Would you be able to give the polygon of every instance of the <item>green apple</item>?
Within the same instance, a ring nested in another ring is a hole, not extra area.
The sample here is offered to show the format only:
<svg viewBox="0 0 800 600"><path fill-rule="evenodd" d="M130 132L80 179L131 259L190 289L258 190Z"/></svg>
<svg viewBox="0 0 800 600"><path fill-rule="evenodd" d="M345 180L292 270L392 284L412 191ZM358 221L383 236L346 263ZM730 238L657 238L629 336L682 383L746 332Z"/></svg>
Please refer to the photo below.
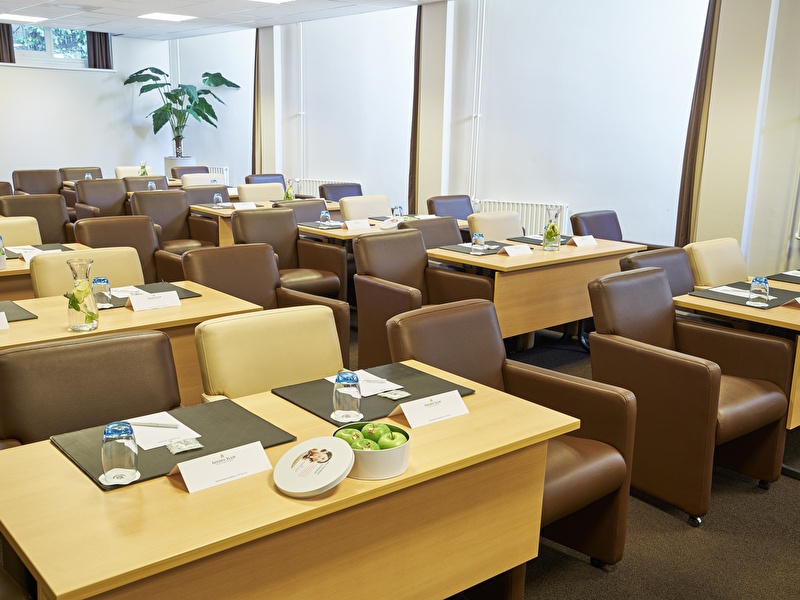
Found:
<svg viewBox="0 0 800 600"><path fill-rule="evenodd" d="M360 450L379 450L381 449L378 443L370 439L365 438L361 438L351 443L352 448Z"/></svg>
<svg viewBox="0 0 800 600"><path fill-rule="evenodd" d="M388 449L397 447L407 442L407 437L403 433L390 431L390 432L385 434L377 441L381 449Z"/></svg>
<svg viewBox="0 0 800 600"><path fill-rule="evenodd" d="M382 423L372 422L373 423L368 423L361 428L361 431L365 438L378 442L381 436L391 431L387 424Z"/></svg>
<svg viewBox="0 0 800 600"><path fill-rule="evenodd" d="M352 445L356 441L362 439L364 437L361 431L355 428L350 427L341 429L335 432L334 436L343 439Z"/></svg>

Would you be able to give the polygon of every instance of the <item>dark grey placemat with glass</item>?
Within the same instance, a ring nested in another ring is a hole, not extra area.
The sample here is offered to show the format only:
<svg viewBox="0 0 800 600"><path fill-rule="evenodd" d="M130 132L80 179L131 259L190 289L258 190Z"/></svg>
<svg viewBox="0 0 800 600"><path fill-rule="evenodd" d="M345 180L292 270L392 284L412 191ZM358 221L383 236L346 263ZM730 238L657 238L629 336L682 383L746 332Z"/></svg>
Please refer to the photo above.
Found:
<svg viewBox="0 0 800 600"><path fill-rule="evenodd" d="M484 241L484 248L478 255L490 255L497 254L503 247L513 245L511 244L495 241ZM467 244L468 245L453 245L441 246L440 249L453 251L468 254L472 254L472 250L471 245Z"/></svg>
<svg viewBox="0 0 800 600"><path fill-rule="evenodd" d="M165 475L171 471L178 463L243 445L257 440L266 448L294 441L297 437L272 424L228 399L168 411L172 416L201 435L199 440L203 447L173 455L165 446L146 450L139 449L138 467L141 477L130 485ZM120 486L109 486L102 483L98 479L103 473L101 457L101 444L105 424L83 430L52 436L51 441L97 485L104 490L115 489Z"/></svg>
<svg viewBox="0 0 800 600"><path fill-rule="evenodd" d="M5 312L7 322L21 321L24 320L37 319L38 316L21 307L12 301L0 301L0 312Z"/></svg>
<svg viewBox="0 0 800 600"><path fill-rule="evenodd" d="M714 291L710 289L691 291L689 295L726 302L739 305L747 306L748 296L740 296ZM784 304L800 296L800 292L795 292L787 290L776 288L770 286L769 294L771 298L763 309L773 308ZM736 282L727 284L725 286L749 292L750 286L749 282ZM724 286L713 286L718 288Z"/></svg>
<svg viewBox="0 0 800 600"><path fill-rule="evenodd" d="M409 396L396 401L375 395L361 398L361 410L365 422L387 417L399 404L454 390L457 390L462 397L472 394L474 390L445 380L400 363L367 368L367 372L374 376L403 386L404 391L409 392ZM324 379L272 389L273 393L325 420L337 426L342 424L331 418L333 383Z"/></svg>
<svg viewBox="0 0 800 600"><path fill-rule="evenodd" d="M310 222L301 222L297 224L300 225L318 229L323 230L338 229L342 229L343 225L341 223L333 225L324 225L318 221L312 221Z"/></svg>
<svg viewBox="0 0 800 600"><path fill-rule="evenodd" d="M543 245L543 238L541 237L536 238L527 236L518 236L520 237L515 237L507 238L511 241L519 242L529 244L536 245L540 246ZM573 236L561 235L561 245L565 244L572 239Z"/></svg>
<svg viewBox="0 0 800 600"><path fill-rule="evenodd" d="M171 291L176 291L179 299L201 297L201 294L181 287L168 282L156 282L158 283L145 284L133 286L151 294L160 293ZM126 306L128 298L121 298L111 295L111 306L99 309L104 310L115 308L120 308Z"/></svg>
<svg viewBox="0 0 800 600"><path fill-rule="evenodd" d="M778 274L769 275L767 278L770 280L780 281L782 282L796 284L800 284L800 276L791 275L787 273L776 273Z"/></svg>
<svg viewBox="0 0 800 600"><path fill-rule="evenodd" d="M48 251L59 250L63 252L73 251L74 249L59 243L50 243L46 244L33 245L31 246L35 248L44 251ZM6 255L8 259L16 259L21 257L20 253L15 252L6 248Z"/></svg>

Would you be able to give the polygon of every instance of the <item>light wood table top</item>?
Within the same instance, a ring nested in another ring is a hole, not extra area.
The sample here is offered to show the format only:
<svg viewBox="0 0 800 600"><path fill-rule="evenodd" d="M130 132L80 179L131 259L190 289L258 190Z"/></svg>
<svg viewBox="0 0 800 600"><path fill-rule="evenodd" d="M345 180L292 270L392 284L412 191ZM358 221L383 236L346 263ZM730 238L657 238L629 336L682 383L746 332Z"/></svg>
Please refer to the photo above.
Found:
<svg viewBox="0 0 800 600"><path fill-rule="evenodd" d="M19 258L15 259L7 259L7 265L6 269L0 270L0 300L17 300L33 298L34 294L31 280L29 263ZM87 250L91 248L82 244L72 243L65 243L64 246L77 250Z"/></svg>
<svg viewBox="0 0 800 600"><path fill-rule="evenodd" d="M331 597L335 590L379 572L397 598L442 597L523 563L536 555L546 439L578 428L578 420L412 361L408 364L477 390L464 399L471 413L411 431L411 465L399 477L378 481L346 479L332 490L311 499L293 499L276 490L271 470L188 495L179 477L162 477L104 493L48 441L0 451L0 532L9 539L39 582L40 598L83 598L109 591L108 597L212 597L296 598ZM269 392L236 400L244 407L297 436L298 441L331 434L335 427ZM350 540L371 530L385 530L389 541L376 552ZM294 444L284 444L265 451L273 465ZM434 558L448 549L459 552L458 561ZM402 416L387 420L408 427Z"/></svg>

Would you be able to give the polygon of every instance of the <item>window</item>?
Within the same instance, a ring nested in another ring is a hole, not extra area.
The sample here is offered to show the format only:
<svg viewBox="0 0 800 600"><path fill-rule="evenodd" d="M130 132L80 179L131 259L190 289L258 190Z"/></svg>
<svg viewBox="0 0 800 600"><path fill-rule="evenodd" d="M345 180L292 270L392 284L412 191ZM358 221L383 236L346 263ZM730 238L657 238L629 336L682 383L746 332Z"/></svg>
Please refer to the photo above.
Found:
<svg viewBox="0 0 800 600"><path fill-rule="evenodd" d="M33 25L13 25L12 28L16 60L18 64L63 67L87 67L87 60L88 52L87 47L86 32L82 30L49 28Z"/></svg>

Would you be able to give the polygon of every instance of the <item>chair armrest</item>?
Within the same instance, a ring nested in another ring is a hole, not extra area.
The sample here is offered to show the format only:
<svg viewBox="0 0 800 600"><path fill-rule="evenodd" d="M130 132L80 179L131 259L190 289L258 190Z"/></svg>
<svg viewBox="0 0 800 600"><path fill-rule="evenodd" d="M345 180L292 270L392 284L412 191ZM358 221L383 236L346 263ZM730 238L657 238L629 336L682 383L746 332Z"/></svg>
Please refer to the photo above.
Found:
<svg viewBox="0 0 800 600"><path fill-rule="evenodd" d="M723 374L769 381L780 387L788 398L790 392L794 362L795 344L789 340L773 336L691 321L677 319L676 324L676 344L679 350L717 363Z"/></svg>
<svg viewBox="0 0 800 600"><path fill-rule="evenodd" d="M29 193L23 190L17 189L14 190L14 195L30 195Z"/></svg>
<svg viewBox="0 0 800 600"><path fill-rule="evenodd" d="M581 425L579 430L570 434L607 443L615 448L622 454L630 468L633 452L636 423L636 399L633 393L623 388L553 371L507 359L503 366L503 378L506 392L546 407L580 419Z"/></svg>
<svg viewBox="0 0 800 600"><path fill-rule="evenodd" d="M333 272L340 279L340 290L338 298L346 301L347 285L347 250L342 246L305 239L298 239L297 245L298 257L298 263L301 268L311 268Z"/></svg>
<svg viewBox="0 0 800 600"><path fill-rule="evenodd" d="M157 274L159 280L169 282L186 280L180 255L159 249L155 251L154 256Z"/></svg>
<svg viewBox="0 0 800 600"><path fill-rule="evenodd" d="M76 203L74 206L76 214L76 219L91 218L100 216L100 209L97 207L82 203Z"/></svg>
<svg viewBox="0 0 800 600"><path fill-rule="evenodd" d="M74 188L69 188L62 186L58 192L65 200L67 207L74 207L77 202L77 196L76 192Z"/></svg>
<svg viewBox="0 0 800 600"><path fill-rule="evenodd" d="M76 241L74 229L74 222L69 222L64 225L66 240L67 243L73 243Z"/></svg>
<svg viewBox="0 0 800 600"><path fill-rule="evenodd" d="M355 274L353 279L355 288L359 313L359 329L364 328L367 332L373 327L378 327L381 332L385 331L387 320L396 315L422 306L422 294L418 289L372 276Z"/></svg>
<svg viewBox="0 0 800 600"><path fill-rule="evenodd" d="M279 287L275 290L278 307L317 305L326 306L332 309L339 339L340 347L344 366L348 367L350 363L350 306L346 301L318 296L286 288Z"/></svg>
<svg viewBox="0 0 800 600"><path fill-rule="evenodd" d="M193 240L206 241L218 245L219 243L219 234L217 221L213 219L189 214L188 221L190 236Z"/></svg>
<svg viewBox="0 0 800 600"><path fill-rule="evenodd" d="M436 304L474 298L493 300L493 282L491 278L480 275L455 271L443 268L428 266L425 271L426 284L428 288L428 296L430 304Z"/></svg>
<svg viewBox="0 0 800 600"><path fill-rule="evenodd" d="M15 439L8 438L10 439L0 439L0 450L6 449L14 447L21 446L21 442Z"/></svg>

